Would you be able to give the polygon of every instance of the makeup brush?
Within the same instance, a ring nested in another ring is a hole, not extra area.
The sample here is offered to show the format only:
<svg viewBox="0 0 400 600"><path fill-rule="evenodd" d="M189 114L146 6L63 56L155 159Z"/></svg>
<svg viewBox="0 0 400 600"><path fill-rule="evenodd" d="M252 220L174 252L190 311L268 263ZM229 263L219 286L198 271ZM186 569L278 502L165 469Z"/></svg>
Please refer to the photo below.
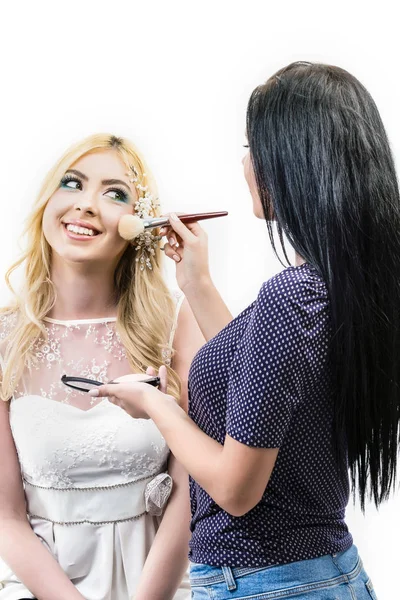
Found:
<svg viewBox="0 0 400 600"><path fill-rule="evenodd" d="M169 217L159 217L142 219L135 215L128 214L121 217L118 226L118 230L121 237L126 240L131 241L146 230L158 227L162 227L170 224ZM220 217L228 215L228 211L223 211L219 212L201 213L179 215L179 219L184 223L190 223L198 221Z"/></svg>

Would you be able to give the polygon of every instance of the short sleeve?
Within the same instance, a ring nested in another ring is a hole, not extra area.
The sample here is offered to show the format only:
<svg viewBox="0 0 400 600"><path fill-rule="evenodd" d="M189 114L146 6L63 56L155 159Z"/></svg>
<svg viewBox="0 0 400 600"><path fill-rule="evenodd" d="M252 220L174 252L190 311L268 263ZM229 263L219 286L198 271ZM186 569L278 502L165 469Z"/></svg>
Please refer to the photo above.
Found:
<svg viewBox="0 0 400 600"><path fill-rule="evenodd" d="M313 302L308 288L304 289L304 282L295 275L296 270L287 271L263 284L257 299L250 319L231 365L228 386L226 428L228 434L236 440L249 446L269 448L279 448L283 444L297 407L303 398L306 384L312 374L310 367L315 349L308 350L315 341L314 332L324 327L326 319L325 303L320 304Z"/></svg>

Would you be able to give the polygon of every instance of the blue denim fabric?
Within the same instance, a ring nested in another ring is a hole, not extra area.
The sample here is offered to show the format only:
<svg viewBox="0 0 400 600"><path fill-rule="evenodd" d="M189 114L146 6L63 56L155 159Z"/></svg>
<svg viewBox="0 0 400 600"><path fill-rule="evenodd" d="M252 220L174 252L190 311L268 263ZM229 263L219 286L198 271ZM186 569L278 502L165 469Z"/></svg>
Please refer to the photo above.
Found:
<svg viewBox="0 0 400 600"><path fill-rule="evenodd" d="M333 555L328 555L313 559L264 568L246 568L214 567L192 563L190 569L190 578L193 600L296 600L377 600L372 584L363 568L362 563L358 555L357 549L354 545L346 551Z"/></svg>

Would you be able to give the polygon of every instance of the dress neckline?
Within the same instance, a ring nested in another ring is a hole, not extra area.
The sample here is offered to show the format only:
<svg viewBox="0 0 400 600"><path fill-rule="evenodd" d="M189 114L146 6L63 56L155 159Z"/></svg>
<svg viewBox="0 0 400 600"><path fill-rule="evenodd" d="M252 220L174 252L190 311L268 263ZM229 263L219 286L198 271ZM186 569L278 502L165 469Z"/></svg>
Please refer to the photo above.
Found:
<svg viewBox="0 0 400 600"><path fill-rule="evenodd" d="M90 319L65 320L54 319L49 317L44 317L43 321L54 324L67 326L91 324L98 324L112 322L116 322L117 318L115 317L109 317Z"/></svg>

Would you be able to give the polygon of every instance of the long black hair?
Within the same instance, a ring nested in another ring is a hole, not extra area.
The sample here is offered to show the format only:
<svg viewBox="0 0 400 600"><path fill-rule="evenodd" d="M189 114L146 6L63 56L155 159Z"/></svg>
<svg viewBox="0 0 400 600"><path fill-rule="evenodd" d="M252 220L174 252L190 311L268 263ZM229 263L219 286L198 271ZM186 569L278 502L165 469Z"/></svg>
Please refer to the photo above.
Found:
<svg viewBox="0 0 400 600"><path fill-rule="evenodd" d="M272 243L275 250L269 216L273 214L280 233L284 232L296 252L317 269L327 285L330 302L333 332L331 354L335 387L334 422L336 442L344 437L353 489L357 489L364 509L366 497L373 497L377 506L388 497L395 484L397 455L400 439L400 198L394 163L385 130L375 103L361 83L346 71L337 67L299 62L282 69L252 93L247 110L247 133L258 189L268 224Z"/></svg>

